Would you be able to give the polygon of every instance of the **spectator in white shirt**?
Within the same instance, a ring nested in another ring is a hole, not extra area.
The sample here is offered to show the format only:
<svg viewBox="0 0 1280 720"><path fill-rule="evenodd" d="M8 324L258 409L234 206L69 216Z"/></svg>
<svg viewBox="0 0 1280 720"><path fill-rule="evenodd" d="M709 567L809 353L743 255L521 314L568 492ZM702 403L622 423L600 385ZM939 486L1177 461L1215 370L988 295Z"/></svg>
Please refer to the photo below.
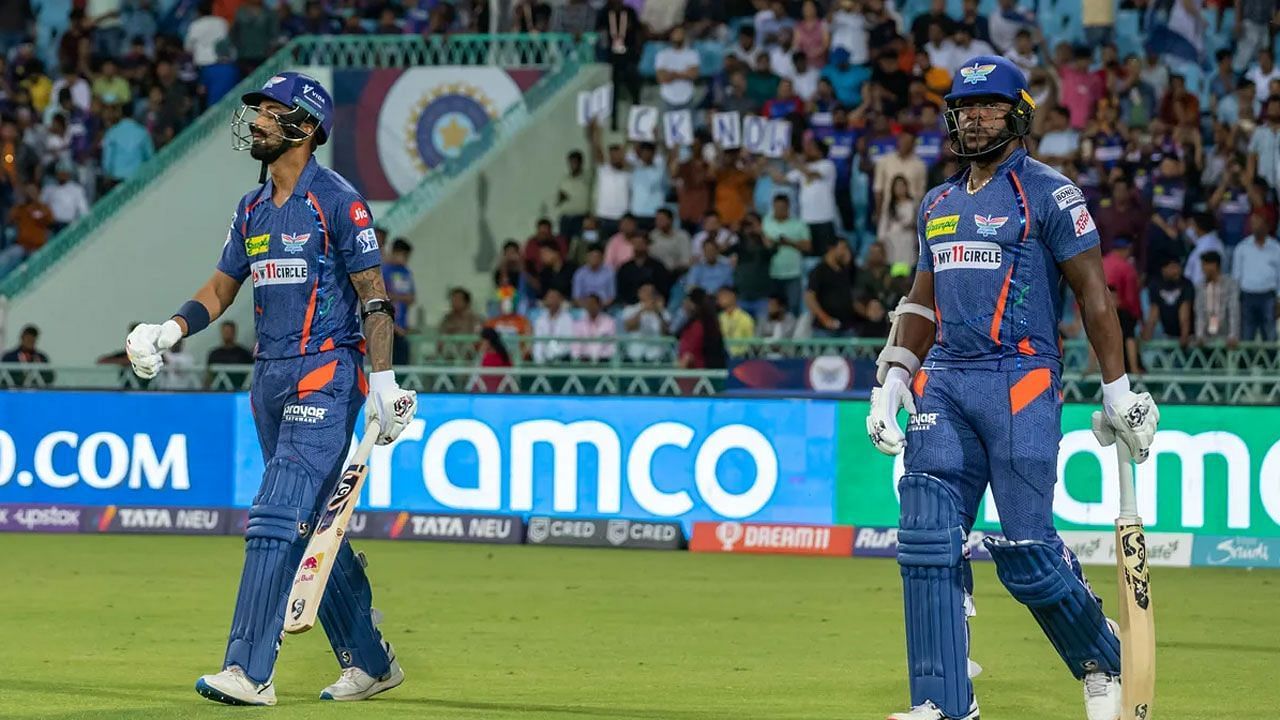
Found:
<svg viewBox="0 0 1280 720"><path fill-rule="evenodd" d="M918 201L924 197L927 189L927 167L915 151L916 138L914 134L904 130L898 134L896 152L883 154L876 160L872 180L874 211L877 219L892 198L892 183L895 177L902 176L908 184L908 195Z"/></svg>
<svg viewBox="0 0 1280 720"><path fill-rule="evenodd" d="M1040 141L1036 155L1038 159L1062 173L1065 164L1076 159L1079 153L1080 140L1079 132L1070 126L1070 113L1065 107L1052 107L1047 119L1046 131Z"/></svg>
<svg viewBox="0 0 1280 720"><path fill-rule="evenodd" d="M1018 31L1015 37L1013 48L1006 52L1004 56L1020 68L1029 78L1032 71L1036 68L1041 66L1042 62L1035 46L1032 33L1025 28Z"/></svg>
<svg viewBox="0 0 1280 720"><path fill-rule="evenodd" d="M1280 67L1275 64L1272 51L1265 47L1258 52L1257 60L1245 75L1245 79L1252 81L1261 96L1267 97L1271 80L1280 79Z"/></svg>
<svg viewBox="0 0 1280 720"><path fill-rule="evenodd" d="M656 74L659 85L659 92L665 110L671 111L689 108L693 102L696 89L694 83L700 75L700 57L698 51L687 46L684 26L677 26L672 31L670 37L671 45L659 51L655 59Z"/></svg>
<svg viewBox="0 0 1280 720"><path fill-rule="evenodd" d="M866 19L854 0L841 0L830 19L831 27L831 47L833 51L838 48L845 49L849 54L849 63L857 65L866 64L869 60L869 55Z"/></svg>
<svg viewBox="0 0 1280 720"><path fill-rule="evenodd" d="M1000 53L1006 53L1013 49L1016 33L1021 30L1034 26L1034 20L1031 15L1017 6L1015 0L999 0L997 11L988 18L991 43Z"/></svg>
<svg viewBox="0 0 1280 720"><path fill-rule="evenodd" d="M768 48L768 55L772 72L780 78L789 79L794 78L796 70L792 58L794 51L794 35L791 27L786 27L778 31L777 42Z"/></svg>
<svg viewBox="0 0 1280 720"><path fill-rule="evenodd" d="M599 223L600 237L610 237L618 231L620 221L628 212L630 204L631 174L631 166L626 160L625 148L619 144L611 144L608 149L607 160L602 143L600 126L593 122L588 130L591 142L595 164L595 215Z"/></svg>
<svg viewBox="0 0 1280 720"><path fill-rule="evenodd" d="M572 345L569 339L575 337L574 323L570 310L565 304L563 295L556 288L549 288L542 301L543 312L537 315L533 324L533 333L535 337L553 337L558 339L535 342L532 352L535 363L546 363L562 361L570 357Z"/></svg>
<svg viewBox="0 0 1280 720"><path fill-rule="evenodd" d="M954 74L953 62L960 63L964 60L954 60L955 50L955 44L951 38L947 36L945 27L940 22L933 22L928 27L928 41L924 46L924 51L928 55L931 66L945 69L950 73Z"/></svg>
<svg viewBox="0 0 1280 720"><path fill-rule="evenodd" d="M638 289L638 302L625 308L620 316L627 338L661 338L669 333L670 316L666 309L663 298L652 283L645 283ZM646 342L635 340L626 343L626 357L634 362L660 362L664 360L666 353L664 344L660 342Z"/></svg>
<svg viewBox="0 0 1280 720"><path fill-rule="evenodd" d="M573 336L581 340L606 338L610 342L574 342L573 353L576 358L596 362L606 361L612 358L616 349L615 339L617 335L616 322L612 316L602 311L601 299L595 295L588 295L583 302L584 316L574 323Z"/></svg>
<svg viewBox="0 0 1280 720"><path fill-rule="evenodd" d="M1260 177L1274 190L1280 191L1280 96L1269 98L1266 103L1262 120L1254 130L1249 143L1246 177Z"/></svg>
<svg viewBox="0 0 1280 720"><path fill-rule="evenodd" d="M55 233L89 213L89 206L84 188L72 179L74 171L70 165L59 164L56 173L57 183L46 186L41 194L41 199L51 210L54 221L50 229Z"/></svg>
<svg viewBox="0 0 1280 720"><path fill-rule="evenodd" d="M965 23L958 23L952 38L954 43L951 64L944 66L953 76L967 59L980 55L992 55L996 54L994 50L990 44L982 40L973 38L973 28Z"/></svg>
<svg viewBox="0 0 1280 720"><path fill-rule="evenodd" d="M1193 216L1193 222L1186 232L1187 239L1191 241L1193 248L1184 265L1184 275L1198 289L1205 283L1204 269L1201 259L1206 253L1213 252L1218 254L1219 258L1226 252L1225 247L1215 229L1215 221L1213 216L1207 213L1198 213Z"/></svg>
<svg viewBox="0 0 1280 720"><path fill-rule="evenodd" d="M757 39L756 32L753 26L744 24L739 28L737 42L729 52L729 55L738 59L748 68L755 68L756 60L762 51Z"/></svg>
<svg viewBox="0 0 1280 720"><path fill-rule="evenodd" d="M218 63L217 44L229 36L229 25L227 20L213 12L214 0L201 0L198 6L198 17L189 25L184 42L184 49L191 55L193 64L201 67Z"/></svg>
<svg viewBox="0 0 1280 720"><path fill-rule="evenodd" d="M704 217L701 230L693 236L691 249L692 257L702 257L702 246L709 238L714 240L719 246L722 252L738 242L738 237L730 230L723 226L723 222L718 212L714 210L709 210Z"/></svg>
<svg viewBox="0 0 1280 720"><path fill-rule="evenodd" d="M821 78L821 68L810 67L808 57L802 52L796 52L792 57L795 70L794 75L791 79L795 93L800 98L807 103L813 99L817 92L819 82Z"/></svg>
<svg viewBox="0 0 1280 720"><path fill-rule="evenodd" d="M835 194L836 169L834 163L827 158L828 148L810 135L805 136L802 147L802 154L798 159L793 155L790 159L793 168L784 176L776 175L775 181L799 185L800 219L808 226L811 244L810 256L820 257L836 242L835 219L836 215Z"/></svg>

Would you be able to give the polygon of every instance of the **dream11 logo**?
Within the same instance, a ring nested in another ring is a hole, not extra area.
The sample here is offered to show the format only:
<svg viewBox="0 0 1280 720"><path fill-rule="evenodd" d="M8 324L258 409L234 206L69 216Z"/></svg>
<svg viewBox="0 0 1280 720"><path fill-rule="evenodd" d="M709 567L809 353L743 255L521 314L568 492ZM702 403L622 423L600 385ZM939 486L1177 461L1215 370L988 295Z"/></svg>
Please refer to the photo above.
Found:
<svg viewBox="0 0 1280 720"><path fill-rule="evenodd" d="M397 444L424 440L421 458L422 479L432 499L454 510L528 512L534 511L534 448L542 444L552 449L552 511L560 514L593 511L602 515L621 514L624 484L635 504L652 516L668 518L683 516L698 507L692 492L686 489L668 490L657 487L653 474L654 456L659 452L686 451L681 462L701 502L719 517L742 519L759 513L774 496L779 480L779 462L776 449L762 432L744 424L726 424L715 429L695 443L696 431L687 424L668 421L652 423L635 435L624 458L622 438L610 424L594 420L564 422L539 418L510 425L507 458L495 430L480 419L452 419L438 425L428 435L426 420L415 418L394 443L376 448L369 461L369 507L391 507L391 455ZM729 451L745 452L756 469L750 486L738 493L726 490L717 474L717 462ZM580 507L578 452L585 445L597 455L596 508ZM469 477L451 477L446 461L447 454L457 445L471 445L476 455L476 475ZM503 464L507 462L510 505L503 508Z"/></svg>

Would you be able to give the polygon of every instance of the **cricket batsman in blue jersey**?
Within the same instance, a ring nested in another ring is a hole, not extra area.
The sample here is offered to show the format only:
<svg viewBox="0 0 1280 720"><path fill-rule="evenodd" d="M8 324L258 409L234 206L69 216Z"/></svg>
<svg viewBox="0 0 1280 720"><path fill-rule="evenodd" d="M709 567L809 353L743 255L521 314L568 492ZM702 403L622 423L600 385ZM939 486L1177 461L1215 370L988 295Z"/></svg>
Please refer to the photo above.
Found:
<svg viewBox="0 0 1280 720"><path fill-rule="evenodd" d="M1021 141L1030 128L1035 107L1021 70L1003 57L977 56L956 73L945 116L951 148L968 166L925 195L918 221L920 257L912 291L895 312L866 423L871 442L886 455L905 451L905 472L898 484L901 504L898 559L903 580L911 710L890 715L889 720L979 720L971 676L967 618L973 614L973 580L964 546L986 488L991 487L1006 540L986 539L1000 579L1014 597L1027 606L1075 678L1082 681L1088 720L1116 720L1120 714L1120 650L1116 630L1083 576L1079 562L1054 529L1052 511L1061 428L1060 287L1065 278L1079 300L1088 337L1102 365L1104 420L1140 463L1147 458L1160 414L1148 393L1133 393L1124 371L1121 330L1102 269L1098 233L1078 186L1028 154ZM904 435L896 416L901 407L911 415Z"/></svg>
<svg viewBox="0 0 1280 720"><path fill-rule="evenodd" d="M136 375L153 378L163 364L161 352L208 326L232 304L243 282L252 279L256 339L254 372L250 400L266 468L261 486L249 511L243 570L222 672L199 678L195 689L210 700L236 705L275 705L273 670L281 641L286 602L319 507L338 481L360 409L381 425L378 444L390 444L415 416L416 394L399 388L391 367L393 312L380 271L380 252L367 203L340 175L318 164L312 153L333 134L334 105L331 96L314 78L290 71L270 78L260 90L247 94L233 122L234 146L264 163L263 183L240 199L212 278L165 323L140 325L127 336L126 349ZM390 646L380 634L364 560L343 541L318 614L342 670L340 678L320 694L324 700L361 700L399 685L405 677ZM365 376L366 341L371 374Z"/></svg>

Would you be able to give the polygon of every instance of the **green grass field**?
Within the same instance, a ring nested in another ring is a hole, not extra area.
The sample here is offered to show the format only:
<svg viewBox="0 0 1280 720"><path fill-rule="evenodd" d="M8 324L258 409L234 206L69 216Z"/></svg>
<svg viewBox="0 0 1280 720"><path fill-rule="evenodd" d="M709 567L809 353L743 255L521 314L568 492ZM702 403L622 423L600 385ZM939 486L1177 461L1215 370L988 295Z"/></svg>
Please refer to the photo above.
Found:
<svg viewBox="0 0 1280 720"><path fill-rule="evenodd" d="M383 630L394 643L408 678L404 686L366 704L342 705L318 701L317 692L336 677L337 667L320 630L286 640L276 671L280 706L264 710L215 706L191 690L197 675L219 669L242 559L242 542L234 538L3 535L0 562L3 651L0 655L0 718L208 718L263 713L282 718L398 718L516 720L875 719L906 705L899 579L892 560L727 556L675 553L365 541L377 606L387 614ZM1272 716L1280 696L1280 574L1262 571L1157 569L1152 573L1160 641L1157 719L1198 720ZM1007 596L989 564L979 564L973 655L986 669L977 686L984 719L1083 718L1081 693L1026 611ZM1114 598L1114 571L1098 566L1091 577L1103 598Z"/></svg>

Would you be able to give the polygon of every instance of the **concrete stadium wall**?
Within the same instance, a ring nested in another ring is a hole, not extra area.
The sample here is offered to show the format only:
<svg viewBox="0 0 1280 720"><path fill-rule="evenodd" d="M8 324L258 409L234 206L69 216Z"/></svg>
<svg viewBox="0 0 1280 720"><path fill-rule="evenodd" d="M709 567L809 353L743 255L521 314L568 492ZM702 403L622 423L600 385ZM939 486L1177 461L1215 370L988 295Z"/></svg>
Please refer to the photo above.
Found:
<svg viewBox="0 0 1280 720"><path fill-rule="evenodd" d="M483 312L484 302L493 291L492 276L503 242L510 238L522 242L532 234L537 217L553 217L558 182L565 173L565 155L574 148L589 156L586 133L576 122L576 94L609 81L608 66L594 65L584 69L534 114L524 129L461 176L426 216L406 235L415 248L411 261L417 287L417 305L429 326L434 327L447 309L447 290L460 285L473 293L476 309Z"/></svg>

